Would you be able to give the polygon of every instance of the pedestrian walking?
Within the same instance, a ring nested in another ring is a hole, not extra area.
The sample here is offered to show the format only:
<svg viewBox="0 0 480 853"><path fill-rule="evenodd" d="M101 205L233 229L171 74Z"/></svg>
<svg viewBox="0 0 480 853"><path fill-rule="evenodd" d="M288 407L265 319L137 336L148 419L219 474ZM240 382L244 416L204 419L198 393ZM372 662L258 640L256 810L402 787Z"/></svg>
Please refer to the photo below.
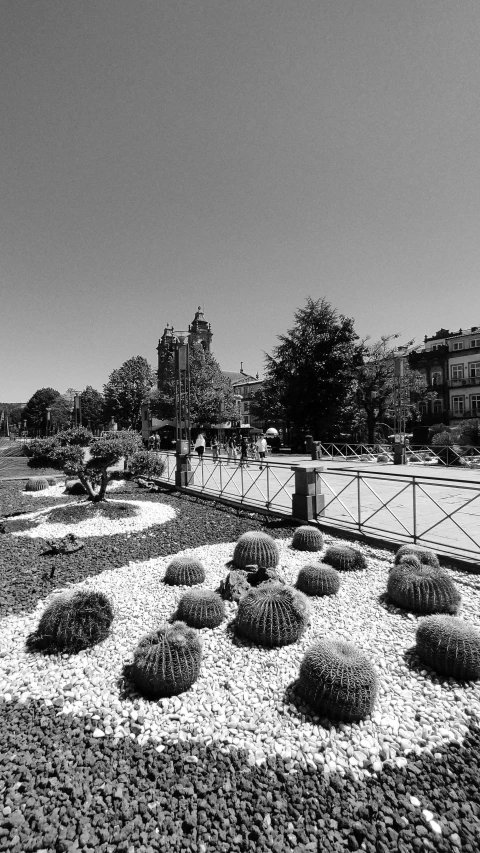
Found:
<svg viewBox="0 0 480 853"><path fill-rule="evenodd" d="M228 440L227 447L227 464L233 463L236 464L237 458L237 452L235 439L232 435Z"/></svg>
<svg viewBox="0 0 480 853"><path fill-rule="evenodd" d="M203 456L206 444L205 438L203 433L199 433L196 440L194 448L197 453L200 460L204 457Z"/></svg>
<svg viewBox="0 0 480 853"><path fill-rule="evenodd" d="M241 440L240 453L240 466L243 467L244 463L248 468L248 441L246 436L243 436Z"/></svg>
<svg viewBox="0 0 480 853"><path fill-rule="evenodd" d="M152 433L149 437L148 441L148 445L149 451L153 451L154 447L154 437Z"/></svg>
<svg viewBox="0 0 480 853"><path fill-rule="evenodd" d="M267 443L265 435L262 434L258 439L256 443L256 447L258 452L260 463L260 471L263 467L263 463L265 459L267 448Z"/></svg>
<svg viewBox="0 0 480 853"><path fill-rule="evenodd" d="M212 456L214 461L218 461L219 457L219 445L216 436L213 436L212 441L211 439Z"/></svg>
<svg viewBox="0 0 480 853"><path fill-rule="evenodd" d="M155 451L159 451L160 447L160 437L158 433L156 433L155 436L155 441L154 448L155 446Z"/></svg>

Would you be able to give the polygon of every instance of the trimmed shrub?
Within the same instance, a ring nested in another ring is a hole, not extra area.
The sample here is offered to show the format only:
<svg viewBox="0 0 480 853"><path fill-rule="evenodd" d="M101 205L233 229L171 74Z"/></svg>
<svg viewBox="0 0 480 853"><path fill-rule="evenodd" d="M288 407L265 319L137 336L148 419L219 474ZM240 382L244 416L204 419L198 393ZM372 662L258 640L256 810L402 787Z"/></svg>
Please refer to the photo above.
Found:
<svg viewBox="0 0 480 853"><path fill-rule="evenodd" d="M390 459L389 455L385 453L382 453L377 455L377 462L380 463L387 463L391 460Z"/></svg>
<svg viewBox="0 0 480 853"><path fill-rule="evenodd" d="M131 674L136 685L141 692L152 698L166 697L179 694L189 689L199 676L202 654L201 640L196 632L180 621L176 621L170 625L166 625L142 638L135 651Z"/></svg>
<svg viewBox="0 0 480 853"><path fill-rule="evenodd" d="M68 653L74 653L102 642L108 636L113 617L113 610L109 599L101 592L86 590L68 591L57 595L46 608L40 619L37 629L27 639L27 647L31 650L57 651Z"/></svg>
<svg viewBox="0 0 480 853"><path fill-rule="evenodd" d="M48 483L47 479L42 477L36 478L31 478L27 480L25 487L25 491L32 492L43 490L48 488Z"/></svg>
<svg viewBox="0 0 480 853"><path fill-rule="evenodd" d="M192 589L185 593L180 600L177 611L177 618L193 628L214 628L221 624L225 616L225 605L220 595L212 590L206 589Z"/></svg>
<svg viewBox="0 0 480 853"><path fill-rule="evenodd" d="M319 641L306 652L301 663L297 690L304 700L322 715L330 719L352 722L364 719L372 712L378 689L378 681L375 669L364 653L351 644L339 639L325 639Z"/></svg>
<svg viewBox="0 0 480 853"><path fill-rule="evenodd" d="M235 546L233 558L233 562L235 566L241 569L254 565L266 568L275 568L279 562L279 552L278 545L272 537L261 531L252 531L244 534L239 538Z"/></svg>
<svg viewBox="0 0 480 853"><path fill-rule="evenodd" d="M322 560L338 570L348 571L361 570L366 568L366 559L360 551L348 545L335 545L328 548Z"/></svg>
<svg viewBox="0 0 480 853"><path fill-rule="evenodd" d="M403 559L405 557L411 555L415 556L422 564L437 567L440 565L437 555L430 549L420 546L412 544L407 544L400 547L397 551L395 557L395 564L399 564Z"/></svg>
<svg viewBox="0 0 480 853"><path fill-rule="evenodd" d="M443 569L433 566L421 564L419 560L412 555L406 555L401 563L392 567L389 573L387 585L387 593L391 600L400 607L412 612L423 613L455 613L460 603L461 597L455 585Z"/></svg>
<svg viewBox="0 0 480 853"><path fill-rule="evenodd" d="M337 571L332 567L322 563L310 564L301 568L297 578L296 587L307 595L314 596L327 596L336 594L340 586L340 577Z"/></svg>
<svg viewBox="0 0 480 853"><path fill-rule="evenodd" d="M205 582L205 571L201 562L193 558L185 556L180 556L173 559L167 567L164 579L164 582L171 585L186 586L191 586Z"/></svg>
<svg viewBox="0 0 480 853"><path fill-rule="evenodd" d="M318 528L309 525L305 525L297 528L294 532L292 543L292 547L298 550L312 552L316 552L322 550L323 546L323 538L322 534Z"/></svg>
<svg viewBox="0 0 480 853"><path fill-rule="evenodd" d="M440 674L460 680L475 680L480 678L480 633L476 628L460 618L450 616L434 615L421 620L416 633L417 653L421 660Z"/></svg>
<svg viewBox="0 0 480 853"><path fill-rule="evenodd" d="M270 647L283 646L296 642L300 637L308 624L309 606L306 597L300 592L291 587L275 582L268 582L256 588L253 588L241 598L239 602L235 626L236 633L260 645Z"/></svg>
<svg viewBox="0 0 480 853"><path fill-rule="evenodd" d="M143 476L160 478L163 474L165 470L166 464L165 458L159 455L155 452L151 452L144 450L140 450L132 455L129 460L129 469L133 477Z"/></svg>

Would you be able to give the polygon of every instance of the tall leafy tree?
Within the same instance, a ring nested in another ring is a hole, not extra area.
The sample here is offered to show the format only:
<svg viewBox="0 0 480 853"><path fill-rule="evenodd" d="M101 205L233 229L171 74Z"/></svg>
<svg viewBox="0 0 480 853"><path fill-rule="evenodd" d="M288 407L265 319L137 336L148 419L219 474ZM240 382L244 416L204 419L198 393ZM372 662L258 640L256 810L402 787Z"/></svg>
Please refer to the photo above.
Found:
<svg viewBox="0 0 480 853"><path fill-rule="evenodd" d="M103 395L92 387L88 385L81 393L80 396L82 423L86 426L90 425L93 430L98 429L103 426L105 419L105 400Z"/></svg>
<svg viewBox="0 0 480 853"><path fill-rule="evenodd" d="M202 425L208 423L215 423L232 419L235 411L235 406L232 386L229 379L223 374L217 361L210 352L205 351L201 343L195 342L189 346L190 360L190 415L192 424ZM162 367L162 383L160 389L153 394L151 400L152 411L157 417L167 420L173 420L175 416L174 369L174 353L168 352L164 356L165 361Z"/></svg>
<svg viewBox="0 0 480 853"><path fill-rule="evenodd" d="M266 378L262 389L255 401L254 409L255 415L260 415L260 404L264 405L271 417L284 420L296 429L310 431L315 438L329 439L343 427L349 414L357 369L362 362L363 347L354 329L353 320L338 314L325 299L314 300L308 297L305 307L297 310L294 315L295 325L284 335L280 335L278 344L271 355L266 354Z"/></svg>
<svg viewBox="0 0 480 853"><path fill-rule="evenodd" d="M357 372L356 411L356 423L370 444L375 441L377 427L390 420L393 430L393 420L395 401L394 358L397 348L392 345L393 339L399 335L382 336L379 342L364 346L364 359ZM405 357L402 394L407 420L415 419L418 414L419 402L432 393L427 391L425 375L420 371L411 368Z"/></svg>
<svg viewBox="0 0 480 853"><path fill-rule="evenodd" d="M27 429L32 430L44 430L46 423L46 409L51 406L56 399L60 396L60 392L52 388L48 387L46 388L38 389L27 402L22 413L22 419L26 420L27 424Z"/></svg>
<svg viewBox="0 0 480 853"><path fill-rule="evenodd" d="M104 388L105 406L105 414L107 418L113 417L121 428L141 429L141 404L147 402L154 382L154 372L146 359L140 356L136 356L123 363L121 367L111 373Z"/></svg>
<svg viewBox="0 0 480 853"><path fill-rule="evenodd" d="M67 395L59 395L53 402L50 407L50 421L52 429L56 429L59 430L69 428L71 421L71 406L69 398Z"/></svg>

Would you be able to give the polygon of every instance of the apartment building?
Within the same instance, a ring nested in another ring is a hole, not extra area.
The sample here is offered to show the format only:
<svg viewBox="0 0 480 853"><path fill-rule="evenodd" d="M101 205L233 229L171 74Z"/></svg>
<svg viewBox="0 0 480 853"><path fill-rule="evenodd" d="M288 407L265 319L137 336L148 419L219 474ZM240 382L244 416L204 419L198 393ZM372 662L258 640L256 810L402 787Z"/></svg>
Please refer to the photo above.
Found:
<svg viewBox="0 0 480 853"><path fill-rule="evenodd" d="M456 332L441 329L431 337L425 337L423 349L411 354L410 359L411 366L424 371L426 376L429 391L435 392L436 396L420 405L423 423L430 424L435 422L454 423L456 419L480 417L480 326L473 326L468 329L461 329Z"/></svg>

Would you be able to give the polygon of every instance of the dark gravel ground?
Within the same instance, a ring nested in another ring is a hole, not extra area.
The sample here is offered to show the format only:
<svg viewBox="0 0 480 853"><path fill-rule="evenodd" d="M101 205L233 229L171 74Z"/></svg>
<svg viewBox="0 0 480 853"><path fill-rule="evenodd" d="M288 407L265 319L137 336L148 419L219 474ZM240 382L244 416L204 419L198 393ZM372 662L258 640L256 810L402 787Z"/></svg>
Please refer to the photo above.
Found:
<svg viewBox="0 0 480 853"><path fill-rule="evenodd" d="M111 737L93 738L96 721L57 714L61 696L50 709L38 703L0 703L0 851L52 853L81 850L87 853L143 853L190 850L200 853L239 851L322 851L365 850L369 853L382 853L432 850L474 853L480 849L480 731L475 718L465 742L440 749L436 756L411 759L403 770L386 766L380 776L360 781L308 771L287 772L281 759L270 759L261 767L249 767L245 754L197 744L168 745L160 755L151 743L142 744L128 738L115 744ZM30 609L52 589L133 560L141 560L208 543L232 541L248 529L268 529L276 536L290 536L293 530L280 522L267 524L262 517L218 510L210 503L169 494L146 494L131 484L114 495L166 502L179 511L175 520L139 534L87 539L83 550L66 557L41 557L44 542L0 534L0 608L3 615ZM0 487L0 515L59 503L50 499L21 497L18 484ZM429 809L442 826L443 834L436 836L422 814L422 809ZM57 567L53 582L43 577L53 564ZM420 806L411 803L410 796L418 797Z"/></svg>
<svg viewBox="0 0 480 853"><path fill-rule="evenodd" d="M85 718L57 715L56 708L11 704L1 707L0 748L0 805L0 851L66 851L146 853L153 851L297 851L336 851L364 849L370 853L386 853L390 851L457 850L473 853L480 847L480 800L478 780L479 730L473 727L464 745L441 750L441 759L425 758L410 763L404 770L386 768L380 778L359 782L334 776L328 781L316 771L286 772L282 760L270 758L264 766L250 768L243 753L233 751L228 754L202 744L168 745L160 755L149 742L142 746L128 738L115 745L111 738L93 739L93 725ZM445 836L435 836L422 816L422 809L430 809L441 820ZM412 805L410 795L416 796L422 805Z"/></svg>
<svg viewBox="0 0 480 853"><path fill-rule="evenodd" d="M211 502L178 496L169 492L153 494L138 488L134 482L128 482L123 489L117 489L114 494L115 500L128 499L158 501L172 506L177 512L176 518L166 523L149 528L134 535L127 534L84 538L84 549L68 556L43 554L46 549L46 540L0 534L0 616L30 610L53 589L76 582L103 571L126 565L130 561L140 561L159 556L164 556L188 548L227 541L234 541L244 532L254 529L270 530L277 538L292 536L293 527L261 516L227 508L217 510ZM0 484L0 517L11 516L4 523L6 529L17 526L13 513L28 512L70 501L78 501L79 497L45 498L32 498L21 494L21 484ZM49 578L53 567L55 576Z"/></svg>

